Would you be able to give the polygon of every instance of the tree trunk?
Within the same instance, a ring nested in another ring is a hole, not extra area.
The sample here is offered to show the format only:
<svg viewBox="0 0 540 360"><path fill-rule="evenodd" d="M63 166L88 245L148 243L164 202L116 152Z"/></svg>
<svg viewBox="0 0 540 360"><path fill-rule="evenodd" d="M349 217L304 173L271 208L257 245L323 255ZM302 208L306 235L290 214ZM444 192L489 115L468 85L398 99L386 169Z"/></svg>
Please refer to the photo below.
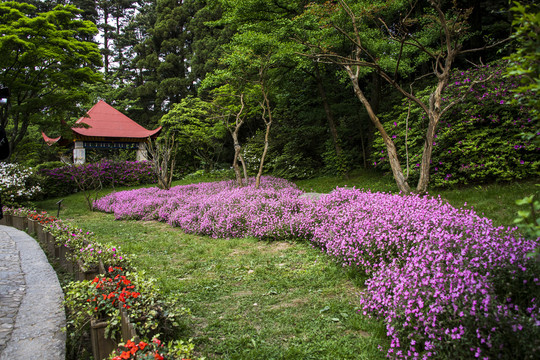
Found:
<svg viewBox="0 0 540 360"><path fill-rule="evenodd" d="M109 26L108 24L109 10L106 4L103 8L104 14L104 33L103 37L104 45L104 68L105 74L109 75Z"/></svg>
<svg viewBox="0 0 540 360"><path fill-rule="evenodd" d="M259 168L258 173L256 177L256 182L255 187L258 189L260 185L260 181L263 171L264 161L268 150L269 144L269 136L271 125L271 121L270 121L266 124L265 141L264 147L262 155Z"/></svg>
<svg viewBox="0 0 540 360"><path fill-rule="evenodd" d="M260 162L258 173L256 177L256 181L255 186L257 190L260 185L260 179L262 175L265 158L268 150L269 144L269 136L272 123L273 119L272 114L270 103L263 81L261 79L261 89L263 96L263 101L261 105L263 111L262 118L266 126L265 138L265 142L263 151ZM268 111L268 121L266 115L266 111Z"/></svg>
<svg viewBox="0 0 540 360"><path fill-rule="evenodd" d="M380 133L386 146L390 165L398 188L400 191L408 193L412 191L404 176L398 157L397 151L395 145L392 140L388 135L379 119L376 115L371 105L360 88L357 75L353 71L350 66L344 66L352 82L355 94L364 106L371 120Z"/></svg>
<svg viewBox="0 0 540 360"><path fill-rule="evenodd" d="M243 157L240 152L238 159L239 158L241 164L243 169L244 177L246 185L250 184L249 183L248 179L247 168Z"/></svg>
<svg viewBox="0 0 540 360"><path fill-rule="evenodd" d="M427 192L429 182L431 162L433 147L433 143L438 121L434 119L430 119L427 130L426 135L425 142L423 150L422 160L420 170L420 177L416 189L418 193L423 193Z"/></svg>
<svg viewBox="0 0 540 360"><path fill-rule="evenodd" d="M419 193L425 193L428 189L434 138L438 123L444 111L449 109L450 105L443 111L441 107L442 103L442 93L448 82L450 74L451 65L456 55L455 51L449 51L445 63L443 71L437 74L438 79L438 83L436 88L429 98L429 105L427 114L429 121L428 127L426 134L420 170L420 177L418 182L416 191Z"/></svg>
<svg viewBox="0 0 540 360"><path fill-rule="evenodd" d="M238 135L240 128L243 124L242 114L245 106L244 99L244 94L242 93L239 95L241 107L235 116L235 125L234 130L231 130L229 121L227 116L224 118L224 122L231 135L235 152L232 165L235 172L236 180L239 186L243 186L242 178L242 174L240 168L238 164L238 159L241 162L243 169L247 186L248 183L247 172L244 160L241 154L241 147L240 143L238 139Z"/></svg>
<svg viewBox="0 0 540 360"><path fill-rule="evenodd" d="M167 136L162 142L156 140L154 145L149 137L146 147L152 158L152 164L153 170L157 177L158 183L158 188L168 190L172 183L172 179L175 163L175 159L177 148L175 144L174 136L171 141Z"/></svg>
<svg viewBox="0 0 540 360"><path fill-rule="evenodd" d="M232 165L235 172L236 180L239 186L243 186L242 177L242 176L238 162L239 157L241 157L241 147L238 141L238 136L237 132L238 128L234 130L236 131L231 131L231 134L233 138L235 152ZM243 160L242 158L242 162L243 164Z"/></svg>

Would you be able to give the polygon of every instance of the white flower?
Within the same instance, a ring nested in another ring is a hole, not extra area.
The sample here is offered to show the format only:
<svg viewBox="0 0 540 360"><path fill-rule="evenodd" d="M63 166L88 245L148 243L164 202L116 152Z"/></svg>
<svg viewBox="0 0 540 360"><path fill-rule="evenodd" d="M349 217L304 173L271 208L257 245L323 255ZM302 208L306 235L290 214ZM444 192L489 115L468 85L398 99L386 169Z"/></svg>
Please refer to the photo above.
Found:
<svg viewBox="0 0 540 360"><path fill-rule="evenodd" d="M0 163L0 191L6 196L17 201L22 201L30 199L42 191L39 186L29 186L28 181L33 174L32 168L27 168L18 164L4 163Z"/></svg>

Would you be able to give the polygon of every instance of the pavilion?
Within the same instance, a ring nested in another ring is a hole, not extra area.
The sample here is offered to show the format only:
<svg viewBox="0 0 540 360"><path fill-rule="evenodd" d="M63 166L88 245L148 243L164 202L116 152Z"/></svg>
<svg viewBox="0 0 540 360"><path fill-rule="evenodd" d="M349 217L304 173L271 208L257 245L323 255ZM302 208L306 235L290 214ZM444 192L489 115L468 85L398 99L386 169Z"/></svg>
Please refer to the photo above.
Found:
<svg viewBox="0 0 540 360"><path fill-rule="evenodd" d="M147 160L147 154L145 145L148 141L148 138L155 138L161 130L161 126L154 130L148 130L143 127L102 100L101 100L89 110L86 115L77 120L75 126L71 128L73 136L74 147L73 152L73 161L76 165L85 163L86 157L85 149L137 149L137 161ZM42 131L43 140L50 146L61 141L61 136L56 138L50 138Z"/></svg>

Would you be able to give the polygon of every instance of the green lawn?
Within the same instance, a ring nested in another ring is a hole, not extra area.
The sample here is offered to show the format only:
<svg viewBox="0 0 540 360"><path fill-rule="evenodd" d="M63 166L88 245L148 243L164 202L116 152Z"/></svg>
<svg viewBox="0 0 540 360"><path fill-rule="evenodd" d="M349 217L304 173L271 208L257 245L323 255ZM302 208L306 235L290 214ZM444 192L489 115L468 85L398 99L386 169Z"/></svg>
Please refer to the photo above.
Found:
<svg viewBox="0 0 540 360"><path fill-rule="evenodd" d="M134 265L157 279L160 287L164 293L180 293L187 307L191 309L188 331L183 337L192 338L196 346L196 354L211 359L375 359L384 357L376 346L387 345L384 326L357 313L358 294L362 289L362 280L342 268L309 244L297 242L262 242L252 238L240 239L214 239L207 237L187 235L178 229L158 222L115 221L113 215L86 211L82 195L71 195L64 200L61 217L95 233L98 240L119 245L126 253L136 254ZM55 214L55 200L41 202L39 206Z"/></svg>
<svg viewBox="0 0 540 360"><path fill-rule="evenodd" d="M216 239L186 234L165 224L153 222L116 221L112 215L88 211L81 193L65 197L60 215L83 228L94 232L98 241L109 242L120 246L128 253L135 254L134 265L157 279L163 293L180 293L191 312L189 331L182 336L193 338L197 355L213 359L372 359L384 357L376 346L387 345L385 330L381 323L370 320L356 312L359 294L363 288L363 279L334 263L317 249L300 242L263 242L252 239ZM465 201L500 224L510 224L517 210L514 200L537 190L533 182L485 186L433 192L460 207ZM296 182L304 191L329 192L337 186L353 186L379 191L396 191L391 178L369 173L352 175L348 180L330 177ZM38 207L56 215L56 198L38 203Z"/></svg>

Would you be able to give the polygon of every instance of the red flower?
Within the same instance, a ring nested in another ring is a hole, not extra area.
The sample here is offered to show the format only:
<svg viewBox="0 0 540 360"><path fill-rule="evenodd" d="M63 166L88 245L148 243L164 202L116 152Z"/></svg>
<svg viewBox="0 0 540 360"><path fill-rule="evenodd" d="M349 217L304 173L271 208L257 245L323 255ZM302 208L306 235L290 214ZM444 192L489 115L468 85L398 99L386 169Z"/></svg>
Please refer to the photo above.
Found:
<svg viewBox="0 0 540 360"><path fill-rule="evenodd" d="M140 341L138 345L141 350L145 350L143 349L149 344L142 341Z"/></svg>
<svg viewBox="0 0 540 360"><path fill-rule="evenodd" d="M164 360L164 357L160 355L160 354L156 352L154 355L154 359L157 360Z"/></svg>
<svg viewBox="0 0 540 360"><path fill-rule="evenodd" d="M131 353L129 352L122 352L122 354L120 356L121 359L130 359L131 355Z"/></svg>

